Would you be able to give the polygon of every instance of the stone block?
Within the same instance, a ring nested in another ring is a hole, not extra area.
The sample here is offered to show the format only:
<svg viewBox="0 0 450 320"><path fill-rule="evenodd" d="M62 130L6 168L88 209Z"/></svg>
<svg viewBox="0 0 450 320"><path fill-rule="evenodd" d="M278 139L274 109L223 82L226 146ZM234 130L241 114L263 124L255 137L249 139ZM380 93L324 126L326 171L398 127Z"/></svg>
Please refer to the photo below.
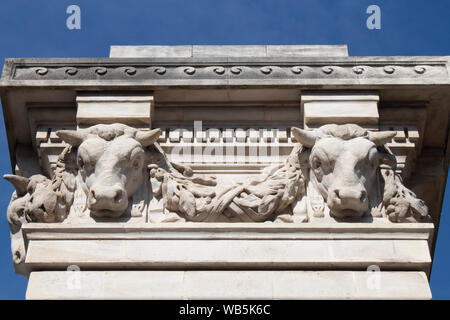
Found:
<svg viewBox="0 0 450 320"><path fill-rule="evenodd" d="M280 46L276 45L219 45L165 46L150 45L146 46L110 46L110 58L140 58L145 57L164 58L214 57L247 57L251 58L260 57L348 57L348 52L347 45L284 45Z"/></svg>
<svg viewBox="0 0 450 320"><path fill-rule="evenodd" d="M426 275L422 272L380 271L375 273L366 271L275 271L239 270L205 271L94 271L80 269L82 271L43 271L31 273L26 295L26 299L186 299L190 300L201 299L387 299L432 299Z"/></svg>
<svg viewBox="0 0 450 320"><path fill-rule="evenodd" d="M77 103L77 110L76 119L79 127L98 124L102 123L106 124L117 123L121 123L140 128L147 128L151 127L151 118L153 113L154 105L153 95L147 93L143 94L108 94L106 93L98 94L83 93L78 95L76 99Z"/></svg>
<svg viewBox="0 0 450 320"><path fill-rule="evenodd" d="M129 57L174 57L179 58L192 57L192 46L188 45L172 46L160 46L154 45L156 46L110 46L110 58Z"/></svg>
<svg viewBox="0 0 450 320"><path fill-rule="evenodd" d="M420 270L427 271L432 262L426 240L304 240L300 241L284 240L239 240L235 239L199 240L184 240L180 239L162 240L135 240L131 239L113 240L68 240L34 240L29 242L26 263L33 269L53 267L62 267L74 264L86 268L111 268L124 267L131 268L138 266L150 268L171 268L186 269L199 268L217 269L238 267L253 268L309 268L336 268L365 269L374 263L383 269Z"/></svg>
<svg viewBox="0 0 450 320"><path fill-rule="evenodd" d="M378 107L379 98L377 94L370 93L364 94L337 94L307 93L301 95L301 105L305 127L315 127L332 123L338 124L353 123L364 127L377 125L379 120Z"/></svg>

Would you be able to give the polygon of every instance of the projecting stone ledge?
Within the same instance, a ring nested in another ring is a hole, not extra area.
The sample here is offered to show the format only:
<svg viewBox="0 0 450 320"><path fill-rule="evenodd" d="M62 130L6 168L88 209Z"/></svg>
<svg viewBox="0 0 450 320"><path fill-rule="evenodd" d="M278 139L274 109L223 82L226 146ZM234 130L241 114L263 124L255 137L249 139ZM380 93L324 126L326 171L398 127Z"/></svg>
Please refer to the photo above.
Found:
<svg viewBox="0 0 450 320"><path fill-rule="evenodd" d="M348 52L347 45L253 45L197 45L175 46L156 46L151 45L147 46L110 46L110 58L125 57L175 57L179 58L188 57L318 57L348 57Z"/></svg>
<svg viewBox="0 0 450 320"><path fill-rule="evenodd" d="M187 299L191 300L200 299L432 299L426 275L422 272L380 272L376 273L364 271L280 271L230 270L228 271L83 271L79 272L55 271L33 272L30 276L26 297L28 299Z"/></svg>

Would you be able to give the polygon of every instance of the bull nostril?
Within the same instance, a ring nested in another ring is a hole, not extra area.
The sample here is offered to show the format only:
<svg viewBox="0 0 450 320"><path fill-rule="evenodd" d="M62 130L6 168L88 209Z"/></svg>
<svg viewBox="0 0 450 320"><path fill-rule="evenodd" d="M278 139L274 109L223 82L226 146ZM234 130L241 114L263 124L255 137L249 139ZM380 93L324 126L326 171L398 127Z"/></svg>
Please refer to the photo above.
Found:
<svg viewBox="0 0 450 320"><path fill-rule="evenodd" d="M361 192L360 201L363 202L365 201L367 197L367 193L364 191Z"/></svg>
<svg viewBox="0 0 450 320"><path fill-rule="evenodd" d="M120 203L122 201L123 195L122 191L118 190L117 192L116 190L116 194L114 198L114 202L116 203Z"/></svg>
<svg viewBox="0 0 450 320"><path fill-rule="evenodd" d="M340 199L340 197L339 190L337 189L333 191L335 192L335 194L338 199Z"/></svg>
<svg viewBox="0 0 450 320"><path fill-rule="evenodd" d="M94 200L95 198L95 191L93 190L91 190L91 196Z"/></svg>

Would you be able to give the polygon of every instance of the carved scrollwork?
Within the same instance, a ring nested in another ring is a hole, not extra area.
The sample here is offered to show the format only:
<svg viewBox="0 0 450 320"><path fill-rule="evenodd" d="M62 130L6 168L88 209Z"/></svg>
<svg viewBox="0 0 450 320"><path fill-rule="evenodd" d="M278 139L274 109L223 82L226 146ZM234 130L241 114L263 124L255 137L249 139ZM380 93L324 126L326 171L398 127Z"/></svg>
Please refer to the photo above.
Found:
<svg viewBox="0 0 450 320"><path fill-rule="evenodd" d="M67 80L80 79L84 80L97 79L99 75L109 74L108 79L124 79L137 73L143 78L147 77L152 78L153 74L163 75L172 70L178 70L182 71L173 73L174 77L185 75L193 75L200 72L206 78L224 74L229 70L232 77L242 76L248 72L255 76L268 80L267 76L277 72L277 78L296 79L301 74L303 79L315 79L326 78L337 73L345 77L363 74L369 79L386 78L386 74L405 79L418 74L427 79L443 79L447 77L447 71L445 65L417 65L412 62L393 65L388 64L364 65L356 65L343 64L327 65L307 64L302 66L294 65L274 65L266 66L252 65L230 66L218 66L214 64L197 66L182 65L160 66L143 65L135 66L129 65L109 66L76 66L50 67L44 66L28 67L17 67L12 76L12 80L36 80L36 74L42 76L42 80ZM158 80L165 81L164 76ZM70 68L70 72L65 71Z"/></svg>
<svg viewBox="0 0 450 320"><path fill-rule="evenodd" d="M230 68L231 73L232 73L236 75L240 74L242 71L242 67L234 66Z"/></svg>
<svg viewBox="0 0 450 320"><path fill-rule="evenodd" d="M65 73L71 76L76 75L78 71L78 69L74 67L68 67L65 69Z"/></svg>
<svg viewBox="0 0 450 320"><path fill-rule="evenodd" d="M291 69L292 73L297 74L301 74L303 72L303 68L299 66L293 66Z"/></svg>
<svg viewBox="0 0 450 320"><path fill-rule="evenodd" d="M260 70L262 73L267 75L271 73L273 70L273 68L269 66L263 66L265 67L261 67Z"/></svg>
<svg viewBox="0 0 450 320"><path fill-rule="evenodd" d="M47 74L48 73L48 69L45 67L38 67L36 68L35 69L35 73L41 76L43 76Z"/></svg>
<svg viewBox="0 0 450 320"><path fill-rule="evenodd" d="M322 68L322 72L326 74L330 74L333 73L334 69L333 67L329 66L325 66L323 67Z"/></svg>
<svg viewBox="0 0 450 320"><path fill-rule="evenodd" d="M99 75L105 75L107 72L107 68L105 67L99 67L95 68L95 73Z"/></svg>
<svg viewBox="0 0 450 320"><path fill-rule="evenodd" d="M137 71L138 70L134 67L126 67L124 71L126 74L132 76L130 75L135 75Z"/></svg>
<svg viewBox="0 0 450 320"><path fill-rule="evenodd" d="M193 75L196 71L196 68L192 67L185 67L183 71L187 74L189 75Z"/></svg>
<svg viewBox="0 0 450 320"><path fill-rule="evenodd" d="M427 68L428 67L424 66L419 65L414 67L414 71L419 74L424 74L426 72Z"/></svg>
<svg viewBox="0 0 450 320"><path fill-rule="evenodd" d="M352 68L353 72L359 75L360 74L361 74L365 71L365 67L363 66L356 66Z"/></svg>
<svg viewBox="0 0 450 320"><path fill-rule="evenodd" d="M218 67L214 67L213 70L216 74L223 75L225 72L225 68L220 66Z"/></svg>
<svg viewBox="0 0 450 320"><path fill-rule="evenodd" d="M166 68L162 66L158 66L160 67L156 67L154 70L154 72L160 75L164 75L166 72Z"/></svg>
<svg viewBox="0 0 450 320"><path fill-rule="evenodd" d="M385 66L383 69L384 72L388 74L393 74L395 71L396 70L395 67L391 66Z"/></svg>

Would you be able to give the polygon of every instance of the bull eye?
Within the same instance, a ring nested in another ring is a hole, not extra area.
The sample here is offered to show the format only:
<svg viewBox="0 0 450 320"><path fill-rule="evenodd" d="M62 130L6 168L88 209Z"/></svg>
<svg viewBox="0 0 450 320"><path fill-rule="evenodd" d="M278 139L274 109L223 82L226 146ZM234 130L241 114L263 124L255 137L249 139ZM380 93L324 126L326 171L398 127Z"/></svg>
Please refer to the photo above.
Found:
<svg viewBox="0 0 450 320"><path fill-rule="evenodd" d="M133 169L137 169L136 170L140 168L141 166L141 159L142 158L138 157L132 161L132 165Z"/></svg>
<svg viewBox="0 0 450 320"><path fill-rule="evenodd" d="M322 164L320 160L316 158L315 158L312 163L312 166L314 170L316 170L320 168Z"/></svg>
<svg viewBox="0 0 450 320"><path fill-rule="evenodd" d="M370 166L372 169L376 169L378 166L379 162L379 158L377 157L377 153L372 151L371 153L370 151L368 158L368 162Z"/></svg>
<svg viewBox="0 0 450 320"><path fill-rule="evenodd" d="M93 169L89 160L85 160L82 156L79 156L77 160L78 166L82 171L82 173L84 173L89 174L92 170Z"/></svg>
<svg viewBox="0 0 450 320"><path fill-rule="evenodd" d="M78 157L78 166L81 168L85 167L84 166L84 162L82 158L80 157Z"/></svg>
<svg viewBox="0 0 450 320"><path fill-rule="evenodd" d="M372 160L370 163L372 168L375 169L378 167L378 162L376 160Z"/></svg>

